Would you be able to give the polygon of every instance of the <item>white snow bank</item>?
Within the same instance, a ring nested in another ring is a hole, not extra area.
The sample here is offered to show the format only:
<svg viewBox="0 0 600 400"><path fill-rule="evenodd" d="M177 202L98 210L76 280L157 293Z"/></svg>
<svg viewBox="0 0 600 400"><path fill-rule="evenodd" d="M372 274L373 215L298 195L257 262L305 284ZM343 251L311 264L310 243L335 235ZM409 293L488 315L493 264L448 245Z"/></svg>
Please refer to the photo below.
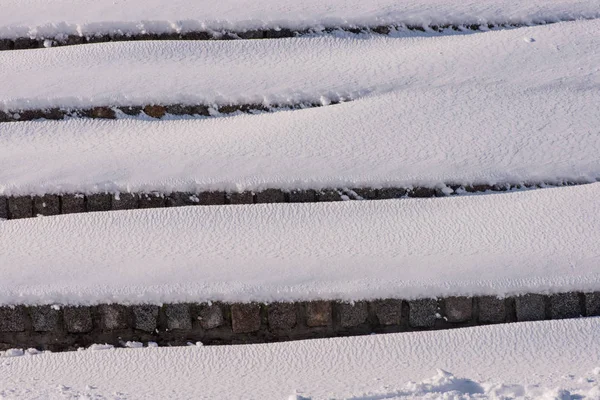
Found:
<svg viewBox="0 0 600 400"><path fill-rule="evenodd" d="M293 29L316 28L324 26L369 26L404 23L414 25L438 24L527 23L580 18L592 18L600 16L598 0L532 0L525 2L517 0L473 0L456 2L451 0L407 0L400 2L392 0L311 0L295 1L291 0L275 1L230 0L212 1L174 0L79 0L75 2L68 0L3 0L0 18L0 37L53 37L63 34L85 35L113 33L154 33L228 29L238 31L261 28L289 28Z"/></svg>
<svg viewBox="0 0 600 400"><path fill-rule="evenodd" d="M424 101L450 102L454 90L471 91L470 99L460 99L468 104L499 97L487 104L499 117L504 115L502 108L515 91L525 95L543 94L549 106L559 101L565 93L574 93L597 103L599 79L600 19L462 36L406 38L371 37L363 38L343 38L323 37L261 41L221 41L125 42L24 51L0 52L0 109L11 110L57 107L75 107L187 103L290 103L335 98L356 98L369 93L404 92L410 95L411 102ZM424 89L445 91L436 100L424 93ZM529 44L523 37L536 39ZM409 119L404 125L417 125ZM527 107L540 107L539 102Z"/></svg>
<svg viewBox="0 0 600 400"><path fill-rule="evenodd" d="M361 202L194 207L95 213L0 222L0 304L90 304L107 302L152 303L220 300L232 302L326 299L354 300L393 297L411 298L457 295L509 295L530 292L552 292L600 290L598 263L600 259L600 183L583 186L484 196L472 196L438 199L413 199Z"/></svg>
<svg viewBox="0 0 600 400"><path fill-rule="evenodd" d="M12 399L116 398L123 399L278 399L399 399L412 398L435 399L600 399L600 342L596 339L600 326L600 318L584 319L512 324L443 331L382 335L292 342L262 345L120 349L35 355L0 360L0 394Z"/></svg>

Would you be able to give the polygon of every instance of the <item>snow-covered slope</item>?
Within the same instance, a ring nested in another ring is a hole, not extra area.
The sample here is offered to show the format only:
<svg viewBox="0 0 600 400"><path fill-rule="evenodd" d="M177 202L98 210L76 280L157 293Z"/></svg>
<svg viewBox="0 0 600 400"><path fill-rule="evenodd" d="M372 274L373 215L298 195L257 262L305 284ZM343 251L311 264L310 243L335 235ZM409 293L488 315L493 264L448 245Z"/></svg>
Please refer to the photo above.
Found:
<svg viewBox="0 0 600 400"><path fill-rule="evenodd" d="M75 2L68 0L3 0L0 18L0 37L52 37L61 34L130 33L158 33L179 31L225 29L241 30L261 28L290 28L294 29L317 28L324 26L359 26L404 23L416 25L435 24L526 23L600 16L598 0L532 0L525 2L517 0L471 0L458 2L450 0L407 0L400 2L392 0L311 0L295 1L291 0L275 1L230 0L212 1L176 0L80 0Z"/></svg>
<svg viewBox="0 0 600 400"><path fill-rule="evenodd" d="M92 350L54 354L42 354L0 359L0 396L12 399L68 399L72 398L113 399L290 399L434 399L600 399L600 342L597 337L600 326L600 318L582 319L501 325L445 331L383 335L271 344L264 345Z"/></svg>
<svg viewBox="0 0 600 400"><path fill-rule="evenodd" d="M412 298L443 295L514 294L530 292L548 292L600 290L599 260L600 220L600 183L581 186L539 190L498 195L470 196L439 199L412 199L359 202L196 207L108 212L0 222L0 277L0 303L17 304L54 303L87 304L107 302L142 303L222 300L235 302L315 299L322 298L352 300L394 297Z"/></svg>
<svg viewBox="0 0 600 400"><path fill-rule="evenodd" d="M13 110L52 107L77 107L184 103L283 103L307 100L320 101L322 96L334 98L355 98L368 93L379 94L394 91L408 94L413 102L450 102L455 91L472 93L469 99L461 99L464 109L479 101L498 114L504 114L501 107L513 96L543 95L548 106L556 107L564 95L575 94L590 103L598 103L598 90L593 90L600 82L600 19L461 36L397 38L382 37L350 38L323 37L259 41L222 41L126 42L0 53L0 108ZM532 96L529 107L541 107ZM405 125L417 125L419 121L406 121ZM372 110L364 109L363 113L366 117Z"/></svg>

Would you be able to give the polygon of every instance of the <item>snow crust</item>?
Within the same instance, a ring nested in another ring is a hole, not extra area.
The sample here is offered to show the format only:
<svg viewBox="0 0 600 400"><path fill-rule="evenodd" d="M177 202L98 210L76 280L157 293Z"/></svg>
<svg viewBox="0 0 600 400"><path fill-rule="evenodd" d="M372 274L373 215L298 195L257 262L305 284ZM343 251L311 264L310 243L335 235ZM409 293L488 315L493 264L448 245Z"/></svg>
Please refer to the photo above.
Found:
<svg viewBox="0 0 600 400"><path fill-rule="evenodd" d="M413 298L458 295L512 295L532 292L545 293L600 290L600 275L598 270L600 230L600 183L588 185L495 195L429 199L412 199L301 204L272 204L237 206L191 207L94 213L1 222L0 227L0 304L65 304L194 302L221 300L231 302L340 299L349 301L392 297Z"/></svg>
<svg viewBox="0 0 600 400"><path fill-rule="evenodd" d="M400 2L392 0L375 0L366 2L358 0L337 0L269 1L233 0L211 1L173 0L166 2L162 0L80 0L76 2L68 0L3 0L0 18L0 37L55 37L59 35L124 34L179 32L228 29L238 31L269 28L273 29L286 28L296 29L332 27L372 26L403 23L413 25L444 24L515 23L522 24L580 18L592 18L600 16L599 7L598 0L533 0L525 2L517 0L468 0L457 2L449 0L408 0Z"/></svg>
<svg viewBox="0 0 600 400"><path fill-rule="evenodd" d="M61 399L68 398L137 399L161 398L180 399L344 399L542 399L600 399L600 343L597 339L600 323L598 317L578 320L549 321L489 326L445 331L395 334L268 344L264 345L115 349L31 355L0 359L0 395L12 399Z"/></svg>

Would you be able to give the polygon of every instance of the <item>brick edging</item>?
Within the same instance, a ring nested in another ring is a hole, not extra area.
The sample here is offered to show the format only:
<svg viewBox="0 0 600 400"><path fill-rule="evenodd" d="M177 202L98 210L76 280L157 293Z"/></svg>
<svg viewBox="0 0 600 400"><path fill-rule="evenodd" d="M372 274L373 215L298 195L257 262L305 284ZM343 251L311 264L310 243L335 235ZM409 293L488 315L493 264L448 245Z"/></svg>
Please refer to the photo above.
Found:
<svg viewBox="0 0 600 400"><path fill-rule="evenodd" d="M199 341L206 345L257 343L357 335L443 329L513 322L576 318L582 316L600 316L600 292L588 293L570 292L550 295L532 294L501 299L491 296L469 297L455 297L413 300L391 299L353 302L323 301L266 304L262 303L231 304L223 303L185 303L157 305L133 305L105 304L94 306L0 306L0 349L33 347L55 351L71 350L97 343L106 343L121 347L128 341L155 342L161 345L181 345Z"/></svg>
<svg viewBox="0 0 600 400"><path fill-rule="evenodd" d="M182 33L172 32L157 34L150 33L144 34L138 33L134 34L120 33L107 34L63 35L56 37L20 37L12 39L6 38L0 40L0 51L20 50L110 42L153 40L238 40L242 39L251 40L291 38L314 34L335 32L340 31L355 34L367 33L372 34L387 35L396 31L407 31L441 33L448 30L459 32L472 32L490 30L506 29L551 24L559 21L537 21L530 24L510 23L464 24L418 25L396 24L373 26L355 26L351 27L331 26L320 29L315 28L302 30L282 28L278 29L260 29L235 31L231 30L211 31L191 31ZM571 18L562 20L560 22L575 21Z"/></svg>
<svg viewBox="0 0 600 400"><path fill-rule="evenodd" d="M307 190L297 190L287 191L279 189L269 189L257 192L229 192L219 191L194 193L190 192L175 192L168 194L156 193L122 193L115 195L109 193L48 195L38 196L0 196L0 219L16 219L77 213L186 206L259 204L264 203L297 203L330 202L350 200L378 200L404 198L418 198L447 197L465 193L504 192L508 191L561 186L569 186L590 183L569 181L556 184L533 183L503 184L490 185L486 184L464 185L448 184L444 187L452 189L452 194L441 188L422 187L404 188L370 188Z"/></svg>

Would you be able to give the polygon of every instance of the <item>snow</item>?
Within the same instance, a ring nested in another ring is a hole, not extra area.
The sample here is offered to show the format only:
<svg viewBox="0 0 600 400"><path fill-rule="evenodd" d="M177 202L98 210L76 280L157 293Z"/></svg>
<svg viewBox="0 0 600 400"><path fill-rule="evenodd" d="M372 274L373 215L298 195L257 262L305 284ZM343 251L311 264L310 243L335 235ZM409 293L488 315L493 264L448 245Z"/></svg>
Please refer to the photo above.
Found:
<svg viewBox="0 0 600 400"><path fill-rule="evenodd" d="M211 104L254 103L284 104L311 101L327 104L332 99L355 99L366 95L399 92L418 101L431 101L430 96L442 96L439 101L448 102L453 90L472 93L467 105L487 95L500 97L489 105L496 111L516 91L533 102L535 94L547 96L549 105L553 105L566 93L575 93L597 103L597 91L590 90L599 80L600 19L467 35L401 38L373 36L339 38L323 36L291 39L250 41L157 41L108 43L0 53L0 83L3 89L0 93L0 109L16 110L55 107L75 107L191 103ZM536 37L535 45L525 45L523 36ZM446 94L430 93L437 88Z"/></svg>
<svg viewBox="0 0 600 400"><path fill-rule="evenodd" d="M598 270L600 230L600 183L586 185L500 194L443 198L295 204L263 204L240 206L190 207L77 214L0 222L0 252L4 261L0 264L0 304L48 304L149 303L221 301L233 302L338 299L349 301L394 297L410 299L437 296L464 295L506 295L600 290L600 275Z"/></svg>
<svg viewBox="0 0 600 400"><path fill-rule="evenodd" d="M510 324L442 331L395 334L277 343L262 345L117 349L43 354L0 359L0 395L12 399L104 398L113 399L184 398L207 399L225 398L280 399L400 399L413 398L436 399L598 399L600 395L597 370L600 363L600 341L596 340L600 325L600 318Z"/></svg>
<svg viewBox="0 0 600 400"><path fill-rule="evenodd" d="M358 0L311 0L297 1L289 0L277 1L223 0L218 2L185 0L172 0L167 2L160 0L80 0L76 2L68 0L3 0L0 18L0 37L53 37L62 35L123 34L178 32L227 29L238 31L267 28L275 29L284 28L297 29L331 27L372 26L403 23L413 25L448 24L511 23L524 24L580 18L592 18L600 16L598 0L533 0L526 2L515 0L469 0L458 2L450 0L407 0L400 2L392 0L374 0L366 2Z"/></svg>

